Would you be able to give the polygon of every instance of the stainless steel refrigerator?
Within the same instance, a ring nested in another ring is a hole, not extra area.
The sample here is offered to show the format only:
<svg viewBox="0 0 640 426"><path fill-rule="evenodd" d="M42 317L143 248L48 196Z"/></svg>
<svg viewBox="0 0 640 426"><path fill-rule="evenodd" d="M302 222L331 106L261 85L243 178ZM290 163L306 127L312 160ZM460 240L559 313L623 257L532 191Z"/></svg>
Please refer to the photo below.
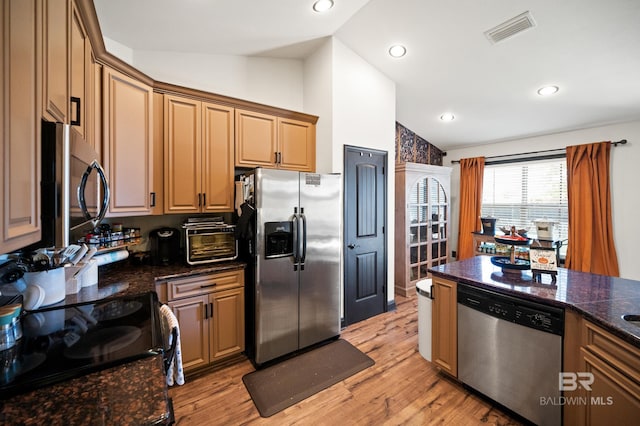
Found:
<svg viewBox="0 0 640 426"><path fill-rule="evenodd" d="M247 354L256 366L338 336L340 332L340 274L342 219L342 178L336 174L317 174L257 168L245 177L245 195L249 202L242 214L254 214L252 237L248 243L247 322Z"/></svg>

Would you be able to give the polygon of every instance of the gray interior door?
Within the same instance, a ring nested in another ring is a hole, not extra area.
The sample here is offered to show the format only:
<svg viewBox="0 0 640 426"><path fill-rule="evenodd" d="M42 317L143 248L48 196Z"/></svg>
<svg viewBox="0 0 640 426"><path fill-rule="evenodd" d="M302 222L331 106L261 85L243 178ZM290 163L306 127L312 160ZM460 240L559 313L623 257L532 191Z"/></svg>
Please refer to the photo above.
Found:
<svg viewBox="0 0 640 426"><path fill-rule="evenodd" d="M387 160L386 152L355 147L345 146L344 159L345 163L344 220L345 225L344 252L345 321L346 325L357 322L386 311L387 306L386 297L386 266L387 262L386 243L386 178L384 170Z"/></svg>

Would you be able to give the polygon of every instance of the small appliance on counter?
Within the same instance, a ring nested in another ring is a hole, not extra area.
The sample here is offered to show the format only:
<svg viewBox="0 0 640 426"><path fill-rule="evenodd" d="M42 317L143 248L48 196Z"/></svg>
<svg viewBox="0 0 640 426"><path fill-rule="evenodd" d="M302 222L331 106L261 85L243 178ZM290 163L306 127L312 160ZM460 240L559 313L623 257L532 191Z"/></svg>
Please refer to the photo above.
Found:
<svg viewBox="0 0 640 426"><path fill-rule="evenodd" d="M235 237L235 225L226 224L221 217L198 217L196 218L188 218L182 226L185 231L185 248L186 262L190 265L197 265L232 260L236 259L238 255L238 248L237 241Z"/></svg>
<svg viewBox="0 0 640 426"><path fill-rule="evenodd" d="M149 235L150 249L150 259L152 265L168 265L174 263L180 257L180 231L174 228L167 227L163 227L150 231Z"/></svg>

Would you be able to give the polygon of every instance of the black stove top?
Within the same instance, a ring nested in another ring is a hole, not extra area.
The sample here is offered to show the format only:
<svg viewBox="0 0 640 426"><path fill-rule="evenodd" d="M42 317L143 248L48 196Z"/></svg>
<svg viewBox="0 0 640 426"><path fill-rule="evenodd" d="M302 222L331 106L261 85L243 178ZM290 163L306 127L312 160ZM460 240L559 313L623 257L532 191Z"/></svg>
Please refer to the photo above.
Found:
<svg viewBox="0 0 640 426"><path fill-rule="evenodd" d="M0 398L5 399L18 393L34 389L138 359L162 353L162 341L157 296L155 291L141 295L128 296L35 311L23 315L21 319L23 336L13 348L0 352Z"/></svg>

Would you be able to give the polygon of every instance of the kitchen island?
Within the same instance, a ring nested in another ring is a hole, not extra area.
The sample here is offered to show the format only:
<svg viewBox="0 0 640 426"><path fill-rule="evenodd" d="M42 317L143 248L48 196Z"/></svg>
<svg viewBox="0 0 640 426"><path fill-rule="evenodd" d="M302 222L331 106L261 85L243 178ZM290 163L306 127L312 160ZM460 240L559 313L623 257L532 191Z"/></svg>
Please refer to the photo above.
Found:
<svg viewBox="0 0 640 426"><path fill-rule="evenodd" d="M140 425L167 424L171 420L172 415L164 371L162 354L158 354L19 394L0 401L0 424L7 425L17 424L24 425L48 424L73 425L101 425L105 424ZM134 296L155 291L157 281L177 277L185 277L221 271L243 269L245 265L236 261L204 266L189 266L181 263L167 266L134 266L125 261L101 267L99 271L99 285L83 288L79 293L68 296L55 307L93 301L115 299L125 296Z"/></svg>
<svg viewBox="0 0 640 426"><path fill-rule="evenodd" d="M432 361L444 372L502 403L529 419L531 412L555 411L549 424L561 424L559 407L563 424L635 424L640 410L640 322L626 321L623 316L640 314L640 281L585 273L559 268L555 282L547 275L542 275L542 282L535 282L530 271L514 273L493 265L486 255L431 268L434 287ZM527 385L523 379L542 378L546 390L538 394L543 385ZM489 371L493 371L490 381L485 377L476 382L476 371ZM560 334L552 346L543 336L556 332ZM533 303L541 307L540 314L527 309ZM541 329L535 335L519 324ZM544 316L545 305L550 313L556 309L557 316ZM528 356L541 348L544 355ZM555 359L553 368L545 367L550 359ZM495 387L486 384L495 380L499 384ZM499 390L506 388L512 389L506 393Z"/></svg>
<svg viewBox="0 0 640 426"><path fill-rule="evenodd" d="M503 273L499 267L493 265L488 256L476 256L472 258L435 267L429 270L433 275L534 301L575 311L636 347L640 348L640 327L622 319L623 314L640 314L640 281L580 272L562 268L558 268L556 284L551 284L550 275L542 275L542 283L534 281L530 271L523 271L521 276Z"/></svg>

